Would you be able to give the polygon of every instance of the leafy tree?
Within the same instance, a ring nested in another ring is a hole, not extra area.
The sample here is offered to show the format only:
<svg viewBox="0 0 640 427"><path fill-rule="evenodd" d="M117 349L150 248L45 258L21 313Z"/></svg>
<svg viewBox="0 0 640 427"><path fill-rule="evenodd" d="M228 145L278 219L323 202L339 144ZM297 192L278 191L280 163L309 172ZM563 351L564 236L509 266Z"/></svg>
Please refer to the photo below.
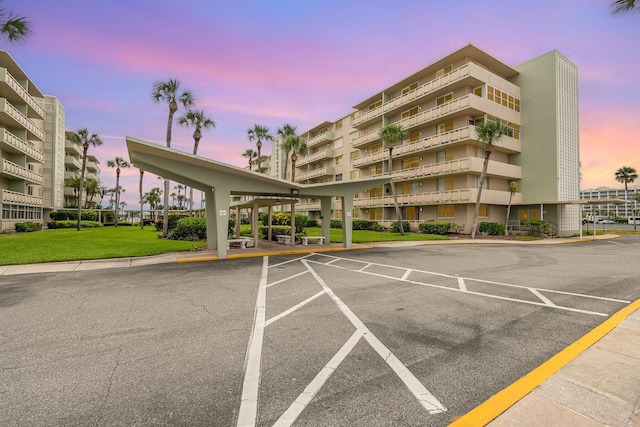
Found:
<svg viewBox="0 0 640 427"><path fill-rule="evenodd" d="M291 162L292 166L291 175L291 181L295 183L295 165L297 160L298 154L303 154L307 152L308 148L306 141L303 141L299 136L295 135L291 135L284 141L283 146L288 147L291 152Z"/></svg>
<svg viewBox="0 0 640 427"><path fill-rule="evenodd" d="M618 14L630 12L636 12L640 11L640 3L635 0L616 0L611 2L610 6L611 8L612 14Z"/></svg>
<svg viewBox="0 0 640 427"><path fill-rule="evenodd" d="M173 117L180 103L185 109L194 104L194 97L191 91L187 90L180 92L180 81L175 79L170 79L166 81L158 81L154 82L152 90L152 98L157 103L164 103L168 104L169 112L166 133L166 145L170 148L172 131ZM169 194L170 184L169 180L165 178L164 185L164 218L168 217ZM168 232L168 221L163 221L163 232L162 237L166 239Z"/></svg>
<svg viewBox="0 0 640 427"><path fill-rule="evenodd" d="M289 156L292 148L287 143L288 137L296 135L296 126L289 124L284 124L282 128L277 129L277 135L282 138L282 142L281 149L285 152L285 156L284 168L282 178L286 180L288 166L289 162Z"/></svg>
<svg viewBox="0 0 640 427"><path fill-rule="evenodd" d="M256 143L257 150L258 166L257 170L261 173L261 156L262 140L269 141L273 139L269 132L268 127L255 124L254 127L247 130L247 134L250 141L257 140Z"/></svg>
<svg viewBox="0 0 640 427"><path fill-rule="evenodd" d="M248 158L249 170L250 171L252 170L253 160L254 159L256 158L258 154L252 149L247 149L242 155L243 157Z"/></svg>
<svg viewBox="0 0 640 427"><path fill-rule="evenodd" d="M83 147L82 164L80 178L80 185L78 191L78 198L77 209L78 207L77 231L81 231L81 224L82 196L84 183L86 164L87 154L89 146L97 147L103 144L97 133L89 134L87 128L84 128L72 133L69 138L74 143Z"/></svg>
<svg viewBox="0 0 640 427"><path fill-rule="evenodd" d="M509 184L509 188L510 194L506 217L505 226L505 235L509 234L507 230L512 200L513 195L518 191L519 187L518 183L515 181L511 181Z"/></svg>
<svg viewBox="0 0 640 427"><path fill-rule="evenodd" d="M121 168L130 168L130 164L120 157L117 157L113 160L107 161L107 166L111 168L116 168L116 176L115 199L115 223L114 227L117 228L119 219L120 198L120 194L124 191L119 185L119 181L121 170Z"/></svg>
<svg viewBox="0 0 640 427"><path fill-rule="evenodd" d="M390 185L394 202L398 223L402 225L402 218L400 209L398 204L397 197L393 180L391 176L392 172L392 158L393 144L397 143L401 143L408 138L408 132L403 129L402 125L392 123L387 125L380 129L379 134L383 141L387 141L389 154L388 163L388 169L390 177ZM399 229L401 235L404 235L404 227L400 226Z"/></svg>
<svg viewBox="0 0 640 427"><path fill-rule="evenodd" d="M0 33L10 42L15 42L24 40L32 32L30 23L25 17L16 15L12 12L7 13L4 8L0 8Z"/></svg>
<svg viewBox="0 0 640 427"><path fill-rule="evenodd" d="M194 145L193 154L196 155L200 140L202 137L202 130L205 130L215 128L216 124L213 120L205 115L203 110L188 110L188 112L178 120L179 124L182 125L194 128L193 139L194 137ZM193 189L191 186L190 191L190 210L193 214Z"/></svg>
<svg viewBox="0 0 640 427"><path fill-rule="evenodd" d="M625 197L628 203L629 199L628 184L634 182L638 178L638 174L636 170L632 167L624 166L620 168L615 172L615 179L616 181L624 184L625 192Z"/></svg>
<svg viewBox="0 0 640 427"><path fill-rule="evenodd" d="M503 136L508 134L509 128L503 125L498 121L487 120L477 124L475 128L479 141L483 143L484 157L483 168L479 180L479 186L475 206L473 223L471 233L471 238L474 239L476 233L478 221L480 204L482 192L487 175L487 170L490 156L497 143Z"/></svg>

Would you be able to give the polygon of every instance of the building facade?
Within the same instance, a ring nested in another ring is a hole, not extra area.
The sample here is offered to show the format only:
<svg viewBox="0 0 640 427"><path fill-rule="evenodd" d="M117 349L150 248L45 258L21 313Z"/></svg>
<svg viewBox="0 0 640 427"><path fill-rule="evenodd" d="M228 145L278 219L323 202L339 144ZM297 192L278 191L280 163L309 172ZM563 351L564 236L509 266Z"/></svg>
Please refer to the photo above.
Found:
<svg viewBox="0 0 640 427"><path fill-rule="evenodd" d="M43 194L44 178L43 174L45 158L44 150L45 132L45 97L27 75L6 51L0 51L0 202L2 208L0 214L0 232L13 231L17 222L33 221L43 223Z"/></svg>
<svg viewBox="0 0 640 427"><path fill-rule="evenodd" d="M472 45L468 45L369 97L356 105L355 110L335 121L325 121L301 134L308 147L306 155L297 157L295 180L301 183L317 183L389 175L392 183L354 195L353 218L375 221L387 227L397 219L390 185L394 185L402 216L415 230L419 223L429 221L454 222L469 233L473 219L479 179L483 165L484 151L475 131L475 124L488 120L498 120L509 128L509 133L498 142L489 160L488 179L482 192L479 221L506 222L506 208L510 199L513 206L510 220L545 219L559 235L566 235L578 232L580 217L579 206L565 203L579 199L579 160L577 67L555 50L514 67L509 66ZM409 134L408 140L391 148L379 135L380 128L391 123L400 124ZM296 209L307 212L312 219L320 219L320 202L315 200L302 200ZM513 195L508 189L511 181L517 182L520 188ZM342 214L337 203L331 217L341 218ZM389 164L389 148L394 156ZM281 152L271 160L282 159ZM277 139L273 151L278 151Z"/></svg>
<svg viewBox="0 0 640 427"><path fill-rule="evenodd" d="M82 145L76 144L69 139L70 132L66 132L64 148L65 155L64 158L64 201L63 205L68 208L77 207L78 191L77 183L78 183L81 175L83 151ZM100 173L99 160L88 151L87 155L85 175L85 193L83 196L83 207L94 208L99 207L101 198L100 188Z"/></svg>
<svg viewBox="0 0 640 427"><path fill-rule="evenodd" d="M49 214L54 211L64 206L64 190L65 144L65 111L64 107L57 97L53 96L45 95L45 131L44 154L44 170L43 175L44 179L43 192L43 216L45 223L49 218Z"/></svg>
<svg viewBox="0 0 640 427"><path fill-rule="evenodd" d="M635 199L635 194L640 190L637 185L628 186L628 198L624 188L616 189L607 187L603 187L581 190L580 195L581 200L589 202L600 200L604 201L613 199L626 200L626 203L608 203L583 205L583 216L594 216L599 219L604 218L622 217L626 218L638 216L638 209L640 205Z"/></svg>

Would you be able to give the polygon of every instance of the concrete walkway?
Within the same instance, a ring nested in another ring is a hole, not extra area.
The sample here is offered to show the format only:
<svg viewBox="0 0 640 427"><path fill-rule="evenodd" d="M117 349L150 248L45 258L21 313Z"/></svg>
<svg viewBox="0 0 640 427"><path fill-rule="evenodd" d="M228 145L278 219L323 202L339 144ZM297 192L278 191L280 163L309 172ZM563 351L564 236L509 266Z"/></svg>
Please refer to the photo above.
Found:
<svg viewBox="0 0 640 427"><path fill-rule="evenodd" d="M602 324L533 371L454 422L451 426L478 426L489 425L493 427L542 426L618 426L623 427L640 426L640 299L612 316ZM179 263L218 260L216 251L200 251L168 254L147 257L5 266L0 266L0 277L20 274L81 271L108 268L121 268L163 263ZM388 242L363 245L353 244L354 250L378 247L390 248L429 245L475 244L538 245L568 244L586 242L594 239L565 238L530 241L467 239L440 241ZM297 253L345 251L340 244L292 246L261 242L261 248L238 249L228 251L228 259L238 258L272 256ZM620 237L615 235L601 235L596 240L604 240Z"/></svg>

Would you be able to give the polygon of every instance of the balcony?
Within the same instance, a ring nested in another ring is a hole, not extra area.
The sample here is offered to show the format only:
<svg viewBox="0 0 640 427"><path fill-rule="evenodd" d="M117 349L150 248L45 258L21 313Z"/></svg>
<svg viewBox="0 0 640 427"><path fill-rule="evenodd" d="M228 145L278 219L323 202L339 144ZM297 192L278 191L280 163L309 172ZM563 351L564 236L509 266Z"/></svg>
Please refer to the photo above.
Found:
<svg viewBox="0 0 640 427"><path fill-rule="evenodd" d="M296 204L296 211L298 212L319 211L321 208L321 203L319 202L308 202L306 203L300 203Z"/></svg>
<svg viewBox="0 0 640 427"><path fill-rule="evenodd" d="M309 180L315 178L326 176L334 176L334 168L330 166L325 166L327 167L318 168L304 173L296 174L295 178L297 182Z"/></svg>
<svg viewBox="0 0 640 427"><path fill-rule="evenodd" d="M0 97L0 120L8 124L12 127L27 129L27 139L37 139L44 141L45 136L43 130L39 128L28 118L7 101L6 99Z"/></svg>
<svg viewBox="0 0 640 427"><path fill-rule="evenodd" d="M5 159L2 159L2 171L0 175L8 176L11 180L17 178L23 180L33 183L41 185L43 184L43 176L40 174L21 166L9 161Z"/></svg>
<svg viewBox="0 0 640 427"><path fill-rule="evenodd" d="M73 166L73 168L78 170L78 174L82 167L82 165L81 160L77 158L72 156L66 155L65 158L65 165L69 167L69 166Z"/></svg>
<svg viewBox="0 0 640 427"><path fill-rule="evenodd" d="M333 141L334 137L334 133L331 131L327 131L313 137L306 141L307 146L310 148L321 143L325 142L329 142Z"/></svg>
<svg viewBox="0 0 640 427"><path fill-rule="evenodd" d="M329 159L334 157L334 149L326 149L317 152L310 155L305 156L297 160L296 165L300 166L318 161L325 159Z"/></svg>
<svg viewBox="0 0 640 427"><path fill-rule="evenodd" d="M7 203L26 205L37 206L42 206L43 198L30 195L22 193L2 189L2 191L0 194L2 197L0 204Z"/></svg>
<svg viewBox="0 0 640 427"><path fill-rule="evenodd" d="M413 206L449 203L475 203L478 189L473 188L456 190L442 191L428 193L408 194L403 194L397 195L398 205ZM511 193L508 191L490 190L486 189L482 191L481 204L488 204L507 205ZM354 208L379 207L394 206L394 201L392 196L381 196L383 197L363 198L354 199ZM512 204L521 203L522 199L521 193L513 193Z"/></svg>
<svg viewBox="0 0 640 427"><path fill-rule="evenodd" d="M28 94L27 90L21 86L15 78L4 68L0 68L0 95L10 101L20 103L26 103L28 106L28 117L32 118L45 119L45 111L32 96Z"/></svg>
<svg viewBox="0 0 640 427"><path fill-rule="evenodd" d="M36 149L34 144L28 141L24 141L5 129L0 128L0 151L19 153L26 155L29 159L40 163L44 162L44 154L40 151Z"/></svg>
<svg viewBox="0 0 640 427"><path fill-rule="evenodd" d="M410 169L394 171L393 175L401 175L393 180L402 181L411 180L423 177L462 173L471 173L479 175L482 173L484 159L476 157L469 157L441 163L432 164ZM490 176L500 177L510 179L521 179L522 175L522 171L520 166L490 160L486 173Z"/></svg>

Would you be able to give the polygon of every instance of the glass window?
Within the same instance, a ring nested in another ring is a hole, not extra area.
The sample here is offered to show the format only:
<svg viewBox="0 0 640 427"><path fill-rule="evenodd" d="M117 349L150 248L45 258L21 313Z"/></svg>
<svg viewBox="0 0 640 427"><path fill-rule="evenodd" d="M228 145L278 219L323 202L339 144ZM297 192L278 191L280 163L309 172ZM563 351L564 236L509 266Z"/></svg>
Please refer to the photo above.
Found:
<svg viewBox="0 0 640 427"><path fill-rule="evenodd" d="M404 119L411 117L418 114L419 108L417 107L415 107L402 113L401 118Z"/></svg>
<svg viewBox="0 0 640 427"><path fill-rule="evenodd" d="M355 159L359 158L359 151L353 151L350 153L350 157L351 161L355 160Z"/></svg>
<svg viewBox="0 0 640 427"><path fill-rule="evenodd" d="M342 165L343 160L343 156L342 155L335 157L335 164L338 165Z"/></svg>
<svg viewBox="0 0 640 427"><path fill-rule="evenodd" d="M438 106L443 105L443 104L452 100L453 95L454 94L450 93L448 94L447 94L437 98L436 101L436 105Z"/></svg>
<svg viewBox="0 0 640 427"><path fill-rule="evenodd" d="M413 221L417 220L416 211L417 211L416 207L407 207L405 210L405 219L409 221Z"/></svg>
<svg viewBox="0 0 640 427"><path fill-rule="evenodd" d="M437 131L439 134L442 133L449 132L453 130L454 122L453 120L449 120L445 122L438 125Z"/></svg>
<svg viewBox="0 0 640 427"><path fill-rule="evenodd" d="M359 170L355 170L350 172L350 178L353 179L358 179L359 177Z"/></svg>
<svg viewBox="0 0 640 427"><path fill-rule="evenodd" d="M449 65L438 71L437 70L436 77L441 77L451 72L452 70L452 65Z"/></svg>
<svg viewBox="0 0 640 427"><path fill-rule="evenodd" d="M405 182L401 183L401 194L411 194L411 183L409 182Z"/></svg>
<svg viewBox="0 0 640 427"><path fill-rule="evenodd" d="M338 130L342 129L343 125L343 123L342 119L338 121L337 121L335 125L335 129Z"/></svg>
<svg viewBox="0 0 640 427"><path fill-rule="evenodd" d="M418 140L419 140L420 136L420 132L418 131L414 131L409 134L409 142L414 142Z"/></svg>
<svg viewBox="0 0 640 427"><path fill-rule="evenodd" d="M475 95L481 97L483 96L483 87L481 86L474 88L473 93Z"/></svg>
<svg viewBox="0 0 640 427"><path fill-rule="evenodd" d="M334 147L335 149L342 148L343 144L343 139L341 136L334 141Z"/></svg>
<svg viewBox="0 0 640 427"><path fill-rule="evenodd" d="M403 169L407 169L420 167L419 166L419 158L415 157L415 158L404 159L403 162Z"/></svg>
<svg viewBox="0 0 640 427"><path fill-rule="evenodd" d="M418 86L418 82L416 82L408 86L403 89L402 90L402 95L403 95L417 88Z"/></svg>
<svg viewBox="0 0 640 427"><path fill-rule="evenodd" d="M439 207L438 205L437 216L440 218L454 218L455 216L455 206L453 205L440 205Z"/></svg>
<svg viewBox="0 0 640 427"><path fill-rule="evenodd" d="M372 110L382 105L382 100L380 100L373 103L368 106L368 110Z"/></svg>
<svg viewBox="0 0 640 427"><path fill-rule="evenodd" d="M489 205L484 204L480 204L482 205L479 205L479 216L482 217L489 217Z"/></svg>

